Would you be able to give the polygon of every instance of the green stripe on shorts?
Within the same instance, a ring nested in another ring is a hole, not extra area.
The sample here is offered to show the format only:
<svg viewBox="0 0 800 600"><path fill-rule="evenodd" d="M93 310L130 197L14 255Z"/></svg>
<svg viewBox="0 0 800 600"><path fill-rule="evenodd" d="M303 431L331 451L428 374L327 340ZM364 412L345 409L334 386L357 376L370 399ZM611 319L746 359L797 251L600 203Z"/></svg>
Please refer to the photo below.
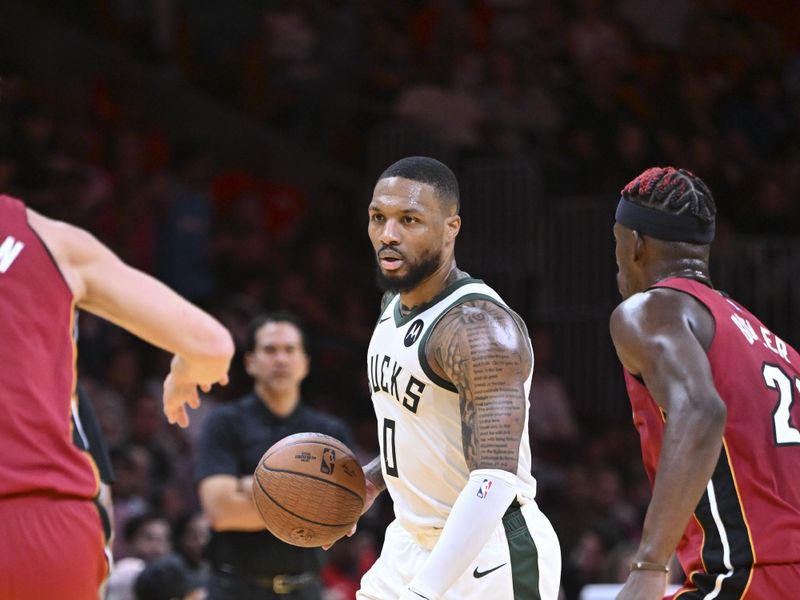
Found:
<svg viewBox="0 0 800 600"><path fill-rule="evenodd" d="M507 541L509 547L511 564L514 595L514 600L541 600L539 589L538 552L518 503L515 501L507 511L503 518Z"/></svg>

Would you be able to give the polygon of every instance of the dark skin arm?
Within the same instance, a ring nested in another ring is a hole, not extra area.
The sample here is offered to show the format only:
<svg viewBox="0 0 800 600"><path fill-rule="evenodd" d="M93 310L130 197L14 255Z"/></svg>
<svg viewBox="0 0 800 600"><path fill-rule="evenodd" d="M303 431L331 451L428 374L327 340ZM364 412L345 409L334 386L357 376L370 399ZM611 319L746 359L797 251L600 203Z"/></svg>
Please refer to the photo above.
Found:
<svg viewBox="0 0 800 600"><path fill-rule="evenodd" d="M653 495L646 514L641 542L634 560L666 565L675 549L710 479L719 458L726 419L726 407L715 388L706 352L714 337L714 322L707 309L692 297L673 290L660 289L634 295L619 306L611 316L610 331L617 353L626 370L641 377L653 398L667 415ZM666 592L666 574L656 571L632 571L617 600L660 600Z"/></svg>
<svg viewBox="0 0 800 600"><path fill-rule="evenodd" d="M513 473L517 471L520 441L525 424L525 411L526 401L524 385L531 368L532 360L526 329L521 319L491 301L475 300L458 305L445 314L432 332L426 349L429 364L439 375L453 383L459 392L464 457L470 471L477 469L500 469Z"/></svg>

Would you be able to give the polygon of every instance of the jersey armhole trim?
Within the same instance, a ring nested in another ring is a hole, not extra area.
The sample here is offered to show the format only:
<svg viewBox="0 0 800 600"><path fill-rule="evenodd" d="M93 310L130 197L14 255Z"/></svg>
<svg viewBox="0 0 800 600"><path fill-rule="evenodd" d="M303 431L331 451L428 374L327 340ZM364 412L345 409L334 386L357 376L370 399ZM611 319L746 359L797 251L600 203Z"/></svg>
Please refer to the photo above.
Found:
<svg viewBox="0 0 800 600"><path fill-rule="evenodd" d="M75 295L54 256L49 247L44 240L39 234L37 230L32 226L28 217L28 208L25 206L25 221L27 226L32 233L39 241L42 247L49 257L56 271L59 275L64 284L66 289L75 305L76 305L75 299Z"/></svg>
<svg viewBox="0 0 800 600"><path fill-rule="evenodd" d="M711 339L709 341L708 348L704 348L707 355L710 352L716 338L717 327L716 318L713 311L704 300L695 295L690 291L667 285L655 285L647 289L647 291L662 289L667 289L681 293L693 299L708 313L712 320L713 331ZM708 289L715 291L713 287ZM690 325L690 329L694 332ZM699 337L697 342L700 342Z"/></svg>
<svg viewBox="0 0 800 600"><path fill-rule="evenodd" d="M484 283L481 279L466 277L456 281L447 287L429 301L417 306L406 315L402 315L400 311L400 300L396 302L393 309L394 320L396 327L400 327L408 323L420 314L444 299L458 289L466 285L473 283Z"/></svg>
<svg viewBox="0 0 800 600"><path fill-rule="evenodd" d="M450 382L446 380L436 373L427 361L426 352L427 342L432 332L443 316L455 307L463 303L475 300L486 300L508 311L509 308L492 296L478 292L466 294L456 299L442 311L426 330L421 339L418 348L418 360L423 371L431 380L434 383L445 389L454 393L458 393L457 388Z"/></svg>
<svg viewBox="0 0 800 600"><path fill-rule="evenodd" d="M381 308L375 322L375 328L383 319L388 311L390 317L392 313L390 309L395 301L399 294L394 293L387 301L385 305Z"/></svg>

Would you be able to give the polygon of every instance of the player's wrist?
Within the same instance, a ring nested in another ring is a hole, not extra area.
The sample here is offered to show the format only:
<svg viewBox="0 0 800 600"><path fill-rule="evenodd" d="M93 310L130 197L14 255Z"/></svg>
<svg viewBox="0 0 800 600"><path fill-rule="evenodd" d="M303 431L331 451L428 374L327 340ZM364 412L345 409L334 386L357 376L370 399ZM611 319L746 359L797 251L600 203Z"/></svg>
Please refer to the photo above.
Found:
<svg viewBox="0 0 800 600"><path fill-rule="evenodd" d="M170 374L176 384L187 383L193 383L191 373L191 368L187 360L178 354L174 355L170 364Z"/></svg>
<svg viewBox="0 0 800 600"><path fill-rule="evenodd" d="M385 490L385 486L381 487L372 482L370 479L365 479L366 490L368 495L376 496Z"/></svg>
<svg viewBox="0 0 800 600"><path fill-rule="evenodd" d="M638 550L632 559L632 562L640 562L649 565L657 565L667 567L672 557L672 552L660 549L654 544L642 542L639 547Z"/></svg>
<svg viewBox="0 0 800 600"><path fill-rule="evenodd" d="M630 566L631 572L640 571L644 571L665 574L669 573L669 566L665 563L645 561L637 560L633 560Z"/></svg>
<svg viewBox="0 0 800 600"><path fill-rule="evenodd" d="M371 485L374 487L376 495L386 489L386 484L384 479L379 456L368 464L363 466L362 469L368 486Z"/></svg>

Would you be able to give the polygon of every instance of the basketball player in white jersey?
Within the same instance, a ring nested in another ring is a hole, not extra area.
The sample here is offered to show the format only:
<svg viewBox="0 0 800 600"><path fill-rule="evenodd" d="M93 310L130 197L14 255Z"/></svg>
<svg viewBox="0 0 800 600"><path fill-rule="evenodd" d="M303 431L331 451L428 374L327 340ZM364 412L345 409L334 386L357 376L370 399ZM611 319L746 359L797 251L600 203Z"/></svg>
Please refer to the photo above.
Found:
<svg viewBox="0 0 800 600"><path fill-rule="evenodd" d="M378 426L381 455L364 468L368 483L368 505L385 488L393 500L396 520L389 525L380 558L362 580L358 600L464 600L555 600L558 595L561 567L559 542L551 525L535 504L536 482L532 476L528 427L528 398L533 368L533 354L526 326L490 287L457 268L454 256L455 240L460 228L458 184L452 172L444 164L426 157L408 157L393 164L379 177L369 208L369 235L377 256L379 282L387 290L368 352L369 379Z"/></svg>

